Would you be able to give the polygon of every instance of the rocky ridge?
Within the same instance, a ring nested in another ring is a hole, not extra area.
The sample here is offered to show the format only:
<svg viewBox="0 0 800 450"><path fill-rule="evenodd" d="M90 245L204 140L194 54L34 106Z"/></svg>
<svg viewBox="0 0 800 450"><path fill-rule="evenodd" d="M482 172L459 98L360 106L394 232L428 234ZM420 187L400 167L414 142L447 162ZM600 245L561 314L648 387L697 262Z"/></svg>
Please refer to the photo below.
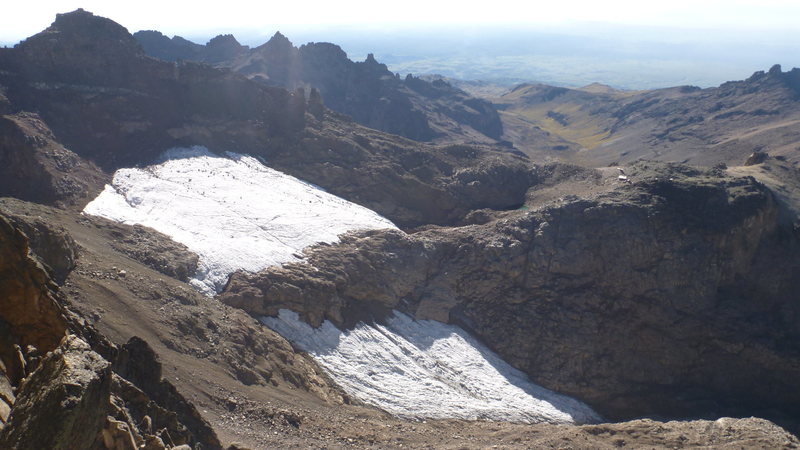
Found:
<svg viewBox="0 0 800 450"><path fill-rule="evenodd" d="M522 203L527 183L528 164L525 159L502 150L470 146L433 147L362 127L328 110L321 120L306 111L308 104L302 95L253 81L242 76L194 63L173 64L147 57L130 34L114 22L81 10L58 16L52 27L10 49L0 49L0 81L15 112L38 110L40 123L47 126L58 140L90 167L92 163L106 171L153 162L167 148L201 145L216 151L235 151L263 157L272 167L325 188L330 192L373 209L399 225L411 227L429 223L444 224L460 223L470 210L480 208L510 208ZM22 195L13 177L0 180L0 192L49 203L54 201ZM27 158L10 159L9 173L24 173ZM88 201L87 196L101 187L96 181L87 185L77 204L81 207ZM19 139L31 139L39 135L27 127ZM119 68L118 72L104 73L106 67ZM103 180L102 175L82 179Z"/></svg>
<svg viewBox="0 0 800 450"><path fill-rule="evenodd" d="M471 96L442 80L429 81L409 75L402 79L376 60L370 53L364 62L352 62L339 46L328 43L309 43L296 48L280 31L262 45L251 49L238 43L232 35L219 35L204 45L193 44L178 36L170 38L156 31L140 31L133 34L149 55L169 61L198 61L229 68L252 79L293 90L301 87L308 91L312 89L319 93L326 106L333 110L350 116L363 125L416 140L452 143L496 143L502 133L502 124L497 113L489 102Z"/></svg>

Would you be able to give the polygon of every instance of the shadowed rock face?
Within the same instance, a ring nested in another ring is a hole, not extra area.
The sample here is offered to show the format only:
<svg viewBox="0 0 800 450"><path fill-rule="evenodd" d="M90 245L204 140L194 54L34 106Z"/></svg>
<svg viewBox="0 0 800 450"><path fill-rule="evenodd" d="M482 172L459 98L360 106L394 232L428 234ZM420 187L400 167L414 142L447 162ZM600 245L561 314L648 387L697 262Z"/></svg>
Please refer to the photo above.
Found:
<svg viewBox="0 0 800 450"><path fill-rule="evenodd" d="M204 62L230 68L253 79L292 90L298 87L316 87L328 108L348 115L364 125L419 141L444 140L460 142L492 142L500 138L503 128L497 112L489 102L475 98L441 80L431 82L409 75L403 79L388 70L387 66L376 61L371 53L364 62L352 62L340 47L329 43L308 43L297 48L278 31L267 43L252 49L241 45L230 35L219 35L204 46L193 44L177 36L170 39L156 31L139 31L133 35L141 43L147 54L169 61L188 60ZM474 136L470 137L462 128L470 127Z"/></svg>
<svg viewBox="0 0 800 450"><path fill-rule="evenodd" d="M344 326L394 307L422 317L457 323L477 334L505 359L548 388L576 396L610 418L621 419L650 414L678 417L720 414L755 414L774 407L773 415L796 418L800 392L793 386L800 373L797 355L800 278L797 231L778 227L778 207L767 189L750 178L736 178L686 167L643 163L627 169L635 181L591 198L575 198L527 212L511 213L487 225L425 231L410 235L394 232L374 232L350 235L341 244L315 248L308 263L275 268L256 274L236 273L220 299L258 315L274 315L280 307L296 310L314 325L327 318Z"/></svg>

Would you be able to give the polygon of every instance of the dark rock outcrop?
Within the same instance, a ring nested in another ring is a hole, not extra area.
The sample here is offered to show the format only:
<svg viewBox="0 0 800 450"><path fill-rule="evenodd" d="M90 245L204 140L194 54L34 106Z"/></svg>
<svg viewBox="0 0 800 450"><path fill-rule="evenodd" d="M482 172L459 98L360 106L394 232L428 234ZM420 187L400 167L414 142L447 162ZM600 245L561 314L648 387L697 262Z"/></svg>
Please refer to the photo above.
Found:
<svg viewBox="0 0 800 450"><path fill-rule="evenodd" d="M0 361L13 386L28 374L25 358L22 352L31 346L41 354L55 349L67 330L67 324L60 307L55 300L52 290L54 286L43 266L29 254L28 239L23 233L4 217L0 216L0 322L2 343L0 347Z"/></svg>
<svg viewBox="0 0 800 450"><path fill-rule="evenodd" d="M0 214L0 429L6 424L19 396L17 388L22 380L35 370L43 354L55 348L67 330L67 323L60 307L54 299L52 290L54 286L43 266L29 253L28 240L24 233L4 216Z"/></svg>
<svg viewBox="0 0 800 450"><path fill-rule="evenodd" d="M115 380L114 387L115 394L121 399L128 413L136 424L142 423L147 416L150 420L148 426L151 430L170 429L169 435L172 445L190 445L196 449L199 443L202 448L221 448L221 444L212 428L200 415L196 408L183 397L170 382L162 378L161 364L155 353L146 342L137 337L132 337L127 343L119 348L119 352L113 366L114 372L125 380Z"/></svg>
<svg viewBox="0 0 800 450"><path fill-rule="evenodd" d="M41 264L51 278L58 284L62 284L71 270L75 267L78 250L77 245L69 234L64 228L50 222L39 216L26 213L0 209L7 219L27 237L30 250L30 257L35 259Z"/></svg>
<svg viewBox="0 0 800 450"><path fill-rule="evenodd" d="M744 163L744 166L750 166L763 163L765 161L770 157L767 153L756 151L749 156Z"/></svg>
<svg viewBox="0 0 800 450"><path fill-rule="evenodd" d="M779 225L777 206L770 192L751 178L733 178L716 171L702 171L683 166L642 163L625 169L634 182L588 198L566 196L534 210L515 212L485 225L423 231L412 235L378 231L349 235L338 245L318 247L310 252L309 263L272 268L258 274L235 273L220 299L257 315L275 314L279 308L291 308L317 326L324 318L345 326L395 308L426 318L456 323L475 333L504 358L546 387L579 397L610 419L622 419L651 414L673 417L730 414L759 414L797 422L800 392L797 388L800 299L800 235Z"/></svg>
<svg viewBox="0 0 800 450"><path fill-rule="evenodd" d="M47 126L37 115L28 113L20 113L0 117L0 196L12 196L29 201L66 206L81 206L98 194L107 178L94 164L88 162L60 144Z"/></svg>
<svg viewBox="0 0 800 450"><path fill-rule="evenodd" d="M155 230L138 224L131 226L121 224L97 217L87 217L87 221L91 222L99 229L107 229L111 237L110 246L116 250L145 265L166 275L182 281L186 281L193 276L197 268L199 257L184 245L176 242L167 236Z"/></svg>

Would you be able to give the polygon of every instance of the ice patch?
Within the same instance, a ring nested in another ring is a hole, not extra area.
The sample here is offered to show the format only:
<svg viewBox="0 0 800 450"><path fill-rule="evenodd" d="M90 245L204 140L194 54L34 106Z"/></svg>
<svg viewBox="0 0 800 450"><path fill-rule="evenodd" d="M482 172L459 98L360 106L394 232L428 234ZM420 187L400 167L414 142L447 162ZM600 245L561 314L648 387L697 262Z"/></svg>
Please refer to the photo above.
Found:
<svg viewBox="0 0 800 450"><path fill-rule="evenodd" d="M297 314L288 310L281 310L278 317L263 317L261 321L311 355L348 394L395 415L406 418L453 418L538 423L597 423L601 417L585 404L532 383L524 373L512 367L459 327L428 320L415 320L404 314L395 311L385 325L359 323L353 330L341 331L327 320L316 330L298 318Z"/></svg>
<svg viewBox="0 0 800 450"><path fill-rule="evenodd" d="M98 197L85 207L84 213L103 217L128 224L139 224L151 227L184 244L199 256L198 270L191 283L206 294L213 295L224 287L230 274L238 269L255 272L272 265L300 261L299 255L305 247L321 242L332 243L338 241L338 236L348 231L360 229L395 228L394 224L368 209L327 193L318 187L265 166L253 157L232 153L221 156L213 154L203 147L197 146L191 148L173 149L163 153L162 163L144 168L120 169Z"/></svg>

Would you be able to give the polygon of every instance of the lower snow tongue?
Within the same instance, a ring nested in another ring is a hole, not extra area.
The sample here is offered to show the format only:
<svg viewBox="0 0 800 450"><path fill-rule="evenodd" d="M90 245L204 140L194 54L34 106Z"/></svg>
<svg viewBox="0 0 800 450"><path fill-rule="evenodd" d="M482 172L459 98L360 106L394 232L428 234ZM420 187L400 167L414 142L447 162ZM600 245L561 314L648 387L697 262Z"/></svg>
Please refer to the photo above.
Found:
<svg viewBox="0 0 800 450"><path fill-rule="evenodd" d="M196 147L169 150L162 157L162 163L144 168L119 169L115 174L113 180L97 198L85 207L84 212L129 224L139 224L151 227L186 245L199 256L199 266L192 284L208 295L221 291L231 273L237 270L256 272L269 266L301 260L297 255L306 247L319 242L334 243L340 234L356 229L396 228L391 222L368 209L327 193L315 186L265 166L253 157L232 153L221 156L213 154L203 147Z"/></svg>
<svg viewBox="0 0 800 450"><path fill-rule="evenodd" d="M341 331L327 320L317 330L301 321L296 313L282 309L277 317L262 317L262 322L281 334L314 358L346 392L363 401L401 417L410 418L448 418L475 419L532 423L598 423L601 417L585 404L532 383L525 374L509 365L459 327L429 320L416 320L396 311L384 325L359 323L353 330Z"/></svg>

